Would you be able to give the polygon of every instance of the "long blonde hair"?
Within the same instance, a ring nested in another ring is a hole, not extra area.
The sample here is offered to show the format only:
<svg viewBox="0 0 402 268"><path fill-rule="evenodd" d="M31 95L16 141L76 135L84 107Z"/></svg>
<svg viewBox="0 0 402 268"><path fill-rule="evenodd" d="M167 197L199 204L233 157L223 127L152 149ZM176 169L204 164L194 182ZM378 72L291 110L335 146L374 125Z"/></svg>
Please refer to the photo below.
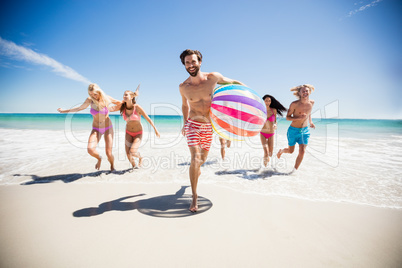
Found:
<svg viewBox="0 0 402 268"><path fill-rule="evenodd" d="M98 109L98 110L102 110L103 108L108 106L111 102L109 98L104 92L97 84L93 83L94 84L90 84L88 88L88 95L91 91L92 92L99 94L100 96L99 100L94 99L90 94L89 96L92 101Z"/></svg>
<svg viewBox="0 0 402 268"><path fill-rule="evenodd" d="M302 85L301 85L291 88L290 91L294 91L294 93L293 93L296 97L300 99L300 95L299 93L302 88L307 87L309 89L310 95L315 89L316 88L312 85L308 84L304 84Z"/></svg>

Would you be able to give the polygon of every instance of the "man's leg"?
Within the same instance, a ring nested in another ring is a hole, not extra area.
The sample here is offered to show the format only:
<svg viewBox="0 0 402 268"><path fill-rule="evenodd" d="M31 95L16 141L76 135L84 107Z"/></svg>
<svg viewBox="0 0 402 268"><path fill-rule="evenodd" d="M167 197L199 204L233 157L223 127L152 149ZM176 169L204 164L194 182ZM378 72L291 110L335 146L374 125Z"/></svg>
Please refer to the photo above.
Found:
<svg viewBox="0 0 402 268"><path fill-rule="evenodd" d="M307 144L299 144L299 153L296 159L296 160L294 168L297 170L299 167L304 157L305 152L306 150Z"/></svg>
<svg viewBox="0 0 402 268"><path fill-rule="evenodd" d="M201 148L198 146L192 146L190 147L189 147L191 155L191 161L189 170L189 174L192 192L192 197L193 199L190 207L190 211L195 212L198 210L197 199L198 198L197 191L198 179L200 175L200 167L203 163L202 158Z"/></svg>
<svg viewBox="0 0 402 268"><path fill-rule="evenodd" d="M289 146L288 148L280 149L277 154L277 158L279 159L283 153L288 153L292 154L294 152L295 146Z"/></svg>

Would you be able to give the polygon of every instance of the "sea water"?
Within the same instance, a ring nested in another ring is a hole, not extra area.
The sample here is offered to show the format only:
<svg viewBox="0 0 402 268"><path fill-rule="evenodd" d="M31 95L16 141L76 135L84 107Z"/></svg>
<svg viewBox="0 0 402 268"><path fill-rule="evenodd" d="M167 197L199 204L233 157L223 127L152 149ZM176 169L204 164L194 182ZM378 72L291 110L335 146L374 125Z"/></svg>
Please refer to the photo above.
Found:
<svg viewBox="0 0 402 268"><path fill-rule="evenodd" d="M243 192L265 195L276 195L325 202L342 202L398 209L402 209L402 120L317 119L313 119L317 129L311 129L311 136L304 159L298 171L292 173L298 147L293 154L283 154L281 158L272 157L267 167L262 164L263 152L259 136L249 138L240 142L232 142L232 146L226 149L226 157L223 161L220 154L220 142L215 134L207 162L203 165L199 185L201 191L203 184L212 184ZM181 116L165 116L159 115L151 116L162 137L156 138L151 126L143 118L144 134L139 151L143 157L143 167L132 171L125 153L125 122L117 115L111 115L114 131L113 151L117 173L108 172L109 166L105 153L105 146L103 138L97 147L104 160L100 172L94 169L96 161L86 151L88 137L91 130L92 118L90 114L0 114L0 185L29 185L43 183L126 183L134 182L149 183L173 183L189 184L188 170L190 163L190 155L185 139L181 134L183 120ZM282 148L287 147L286 132L290 122L280 118L274 141L274 155Z"/></svg>

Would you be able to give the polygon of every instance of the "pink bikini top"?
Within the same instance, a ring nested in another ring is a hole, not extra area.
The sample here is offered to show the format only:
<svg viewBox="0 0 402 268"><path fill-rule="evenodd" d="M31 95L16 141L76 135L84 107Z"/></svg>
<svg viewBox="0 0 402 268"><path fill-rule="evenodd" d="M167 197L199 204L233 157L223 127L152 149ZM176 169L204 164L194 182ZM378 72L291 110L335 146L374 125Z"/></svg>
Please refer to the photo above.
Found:
<svg viewBox="0 0 402 268"><path fill-rule="evenodd" d="M126 113L126 109L125 109L122 114L123 118L126 122L131 121L138 121L142 118L141 117L136 111L137 110L133 110L133 111L129 118L127 118Z"/></svg>
<svg viewBox="0 0 402 268"><path fill-rule="evenodd" d="M99 114L99 113L103 115L107 115L109 112L108 108L106 107L105 107L99 111L94 109L91 107L90 111L91 115L95 116L95 115Z"/></svg>
<svg viewBox="0 0 402 268"><path fill-rule="evenodd" d="M267 119L268 121L273 122L275 121L275 115L272 109L271 107L271 109L272 115Z"/></svg>

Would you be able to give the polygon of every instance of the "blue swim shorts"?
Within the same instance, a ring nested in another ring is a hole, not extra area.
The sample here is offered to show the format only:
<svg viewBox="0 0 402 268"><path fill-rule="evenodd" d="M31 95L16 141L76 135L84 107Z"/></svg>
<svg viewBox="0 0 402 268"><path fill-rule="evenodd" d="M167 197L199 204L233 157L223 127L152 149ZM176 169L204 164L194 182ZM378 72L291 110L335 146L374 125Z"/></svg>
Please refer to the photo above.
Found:
<svg viewBox="0 0 402 268"><path fill-rule="evenodd" d="M288 142L289 146L294 146L296 143L301 144L308 144L308 140L310 136L310 132L308 127L301 128L297 128L290 126L289 126L287 134Z"/></svg>

